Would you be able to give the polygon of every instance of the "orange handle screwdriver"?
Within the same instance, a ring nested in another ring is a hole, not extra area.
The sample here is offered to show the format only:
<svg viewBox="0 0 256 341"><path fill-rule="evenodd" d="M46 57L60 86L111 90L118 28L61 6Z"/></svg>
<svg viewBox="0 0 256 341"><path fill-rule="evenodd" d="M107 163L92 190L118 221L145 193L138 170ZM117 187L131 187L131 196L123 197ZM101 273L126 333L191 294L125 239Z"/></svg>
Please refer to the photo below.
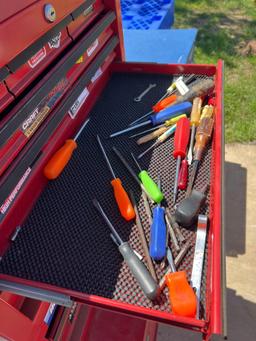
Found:
<svg viewBox="0 0 256 341"><path fill-rule="evenodd" d="M74 151L77 147L77 145L76 141L89 121L89 119L87 119L80 129L76 135L74 139L70 139L66 140L65 144L56 152L48 162L44 169L44 174L47 179L52 180L56 179L61 173L71 158Z"/></svg>
<svg viewBox="0 0 256 341"><path fill-rule="evenodd" d="M167 248L167 258L169 265L171 273L168 273L165 277L165 283L169 289L169 293L171 308L173 313L180 316L189 317L195 317L197 309L197 300L196 295L193 289L189 284L187 280L186 273L185 271L176 271L176 269L172 253L170 249L171 248Z"/></svg>
<svg viewBox="0 0 256 341"><path fill-rule="evenodd" d="M197 308L197 301L196 296L193 289L189 284L187 280L186 273L185 271L180 271L176 272L167 274L165 278L166 284L169 290L169 294L172 312L177 315L185 317L195 317Z"/></svg>
<svg viewBox="0 0 256 341"><path fill-rule="evenodd" d="M104 149L104 148L98 135L97 136L97 140L104 157L106 161L110 171L113 177L113 179L111 182L114 192L114 196L120 212L122 216L125 220L129 221L135 218L135 212L133 206L127 193L122 185L122 183L120 179L116 177L109 160Z"/></svg>
<svg viewBox="0 0 256 341"><path fill-rule="evenodd" d="M167 97L156 104L152 107L153 111L157 113L158 112L164 109L168 106L175 102L177 99L177 95L172 95L168 97Z"/></svg>

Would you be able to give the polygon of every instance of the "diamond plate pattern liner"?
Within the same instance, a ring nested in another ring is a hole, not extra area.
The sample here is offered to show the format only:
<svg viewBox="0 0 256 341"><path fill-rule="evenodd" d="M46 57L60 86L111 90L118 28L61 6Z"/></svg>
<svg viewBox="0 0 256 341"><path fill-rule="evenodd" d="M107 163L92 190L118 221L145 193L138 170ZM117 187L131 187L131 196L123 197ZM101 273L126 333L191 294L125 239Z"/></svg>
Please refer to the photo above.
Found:
<svg viewBox="0 0 256 341"><path fill-rule="evenodd" d="M110 184L111 176L96 140L96 134L100 135L116 175L120 177L127 191L131 189L135 194L147 240L149 241L150 228L139 188L112 151L112 146L116 146L129 161L135 171L136 167L130 155L130 151L137 155L153 142L140 146L126 135L111 139L107 138L111 132L127 127L129 123L146 112L161 97L172 80L172 76L128 73L115 73L112 77L90 114L91 120L78 140L78 146L71 160L60 177L48 184L23 226L21 231L12 246L4 256L0 264L0 272L30 280L42 282L74 290L160 311L170 312L168 290L165 288L161 296L155 303L146 298L134 279L109 235L110 231L92 205L92 199L97 198L123 239L128 240L131 246L143 256L143 251L137 228L133 222L127 223L120 217ZM160 174L167 205L173 213L172 194L176 162L172 155L173 151L173 137L140 160L141 166L147 169L155 181ZM182 232L186 239L191 241L191 247L178 269L186 270L189 278L191 274L196 234L195 225L189 229L181 228ZM210 179L211 149L209 146L203 158L195 184L195 188L202 188ZM202 284L202 312L205 317L206 278L208 251L207 245ZM158 85L137 104L132 99L142 92L151 82ZM155 264L158 280L162 277L166 269L161 270L160 264ZM178 191L177 203L185 197L185 192ZM209 214L209 196L207 204L201 213ZM178 254L169 241L174 257Z"/></svg>

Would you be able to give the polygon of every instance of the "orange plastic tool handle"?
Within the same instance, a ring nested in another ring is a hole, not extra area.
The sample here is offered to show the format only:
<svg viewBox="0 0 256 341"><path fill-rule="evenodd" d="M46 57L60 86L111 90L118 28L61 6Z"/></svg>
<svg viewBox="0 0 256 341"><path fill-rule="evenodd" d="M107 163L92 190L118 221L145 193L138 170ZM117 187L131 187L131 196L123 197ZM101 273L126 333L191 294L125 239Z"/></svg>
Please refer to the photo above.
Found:
<svg viewBox="0 0 256 341"><path fill-rule="evenodd" d="M129 221L135 218L135 212L132 204L127 193L122 185L121 180L118 178L111 180L111 184L114 190L114 196L119 208L119 210L123 218Z"/></svg>
<svg viewBox="0 0 256 341"><path fill-rule="evenodd" d="M70 139L67 139L65 143L52 157L47 164L44 169L44 174L47 179L52 180L57 178L61 173L69 161L72 155L74 150L77 148L77 144L74 140Z"/></svg>
<svg viewBox="0 0 256 341"><path fill-rule="evenodd" d="M197 300L194 291L187 281L186 272L184 271L180 271L178 272L170 273L166 275L166 284L168 287L171 306L172 312L177 315L187 317L195 317L197 308Z"/></svg>
<svg viewBox="0 0 256 341"><path fill-rule="evenodd" d="M176 101L177 97L176 95L172 95L166 98L154 105L152 109L155 111L153 112L158 112L164 109L169 106Z"/></svg>

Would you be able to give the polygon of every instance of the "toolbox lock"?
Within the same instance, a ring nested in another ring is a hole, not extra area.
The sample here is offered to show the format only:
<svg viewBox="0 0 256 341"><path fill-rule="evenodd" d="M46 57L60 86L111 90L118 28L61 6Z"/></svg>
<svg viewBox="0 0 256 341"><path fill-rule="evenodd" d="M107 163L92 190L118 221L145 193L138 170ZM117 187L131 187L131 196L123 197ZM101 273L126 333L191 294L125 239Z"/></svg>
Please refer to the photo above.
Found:
<svg viewBox="0 0 256 341"><path fill-rule="evenodd" d="M56 20L56 12L54 7L50 4L46 4L44 7L44 13L46 20L52 23L53 22Z"/></svg>

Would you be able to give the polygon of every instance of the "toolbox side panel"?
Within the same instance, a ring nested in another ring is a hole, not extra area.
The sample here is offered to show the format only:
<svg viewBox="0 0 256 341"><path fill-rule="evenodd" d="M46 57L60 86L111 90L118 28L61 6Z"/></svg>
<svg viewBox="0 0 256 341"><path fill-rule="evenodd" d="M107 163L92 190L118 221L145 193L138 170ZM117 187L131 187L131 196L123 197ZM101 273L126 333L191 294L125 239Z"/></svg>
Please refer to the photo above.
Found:
<svg viewBox="0 0 256 341"><path fill-rule="evenodd" d="M213 192L213 197L212 201L213 205L213 221L211 234L212 240L212 282L211 286L212 292L211 299L210 326L208 334L221 334L223 331L222 321L223 317L222 306L223 305L222 298L222 290L226 290L222 286L222 256L225 257L222 253L221 246L223 242L222 237L222 186L222 175L224 159L223 158L223 133L224 135L223 126L223 111L222 113L223 105L223 62L219 61L217 66L216 81L216 119L214 133L215 167L214 172L214 183L212 184Z"/></svg>

